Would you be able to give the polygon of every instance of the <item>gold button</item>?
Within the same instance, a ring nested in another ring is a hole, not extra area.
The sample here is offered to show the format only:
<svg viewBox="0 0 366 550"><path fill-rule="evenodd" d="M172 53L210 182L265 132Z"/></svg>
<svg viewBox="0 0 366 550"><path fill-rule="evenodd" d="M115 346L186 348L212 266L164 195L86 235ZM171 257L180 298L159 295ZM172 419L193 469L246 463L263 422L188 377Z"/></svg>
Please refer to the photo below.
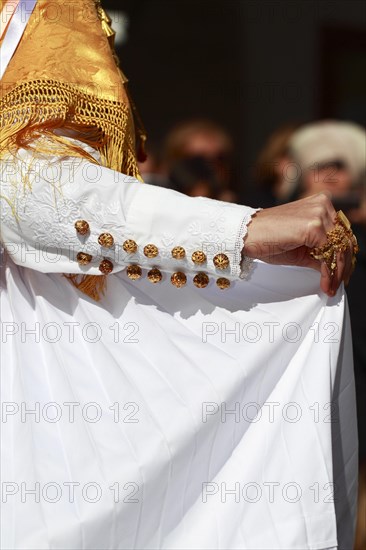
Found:
<svg viewBox="0 0 366 550"><path fill-rule="evenodd" d="M84 220L77 220L74 225L75 228L78 234L79 233L81 235L86 235L89 231L90 228L88 222Z"/></svg>
<svg viewBox="0 0 366 550"><path fill-rule="evenodd" d="M124 251L127 253L131 254L136 252L138 247L136 242L134 240L130 239L129 239L125 241L124 240L123 247Z"/></svg>
<svg viewBox="0 0 366 550"><path fill-rule="evenodd" d="M185 257L186 253L184 248L180 246L177 246L173 248L171 252L172 257L176 259L182 259Z"/></svg>
<svg viewBox="0 0 366 550"><path fill-rule="evenodd" d="M143 250L144 251L144 255L149 258L153 258L157 256L158 254L158 248L153 244L149 244L145 246Z"/></svg>
<svg viewBox="0 0 366 550"><path fill-rule="evenodd" d="M112 262L110 260L106 259L103 259L99 266L99 270L104 274L108 274L112 272L114 267Z"/></svg>
<svg viewBox="0 0 366 550"><path fill-rule="evenodd" d="M193 282L196 287L200 288L204 288L208 285L209 281L209 278L207 274L203 272L198 272L193 279Z"/></svg>
<svg viewBox="0 0 366 550"><path fill-rule="evenodd" d="M114 243L114 239L112 235L109 233L103 233L99 235L98 239L98 243L102 246L108 248L112 247Z"/></svg>
<svg viewBox="0 0 366 550"><path fill-rule="evenodd" d="M229 288L231 283L230 282L227 278L221 277L222 278L218 278L216 282L217 286L221 289L225 289Z"/></svg>
<svg viewBox="0 0 366 550"><path fill-rule="evenodd" d="M183 287L186 283L187 282L187 278L185 274L182 272L176 272L171 275L171 282L175 287L179 288Z"/></svg>
<svg viewBox="0 0 366 550"><path fill-rule="evenodd" d="M140 266L138 265L133 264L128 266L126 272L127 270L127 275L130 279L135 280L139 279L140 278L142 274L142 270Z"/></svg>
<svg viewBox="0 0 366 550"><path fill-rule="evenodd" d="M191 257L193 262L196 264L203 264L206 260L206 256L204 252L200 251L194 251Z"/></svg>
<svg viewBox="0 0 366 550"><path fill-rule="evenodd" d="M76 257L77 260L80 265L85 265L89 264L92 260L92 255L83 252L79 252Z"/></svg>
<svg viewBox="0 0 366 550"><path fill-rule="evenodd" d="M157 283L161 281L162 279L162 274L159 269L155 268L154 268L150 270L147 275L148 279L153 283Z"/></svg>
<svg viewBox="0 0 366 550"><path fill-rule="evenodd" d="M222 253L221 253L214 256L213 261L214 264L216 268L221 269L226 269L229 265L229 259L227 255Z"/></svg>

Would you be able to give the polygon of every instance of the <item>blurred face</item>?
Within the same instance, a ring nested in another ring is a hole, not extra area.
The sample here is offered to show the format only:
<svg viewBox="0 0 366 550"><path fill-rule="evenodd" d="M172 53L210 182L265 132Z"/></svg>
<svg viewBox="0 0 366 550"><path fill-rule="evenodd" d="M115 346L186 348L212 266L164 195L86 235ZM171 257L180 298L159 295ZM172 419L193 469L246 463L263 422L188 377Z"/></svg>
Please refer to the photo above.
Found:
<svg viewBox="0 0 366 550"><path fill-rule="evenodd" d="M138 162L138 167L141 175L148 174L150 174L158 172L158 166L155 159L153 155L149 154L148 153L146 160L143 162Z"/></svg>
<svg viewBox="0 0 366 550"><path fill-rule="evenodd" d="M345 165L336 162L321 166L314 169L308 170L303 174L303 190L305 195L311 195L326 190L330 191L334 197L341 197L349 193L352 183L351 174Z"/></svg>
<svg viewBox="0 0 366 550"><path fill-rule="evenodd" d="M184 153L190 156L202 156L206 158L214 158L221 155L223 151L226 152L226 142L221 135L209 132L200 132L192 135L189 140L185 145L184 149Z"/></svg>
<svg viewBox="0 0 366 550"><path fill-rule="evenodd" d="M198 196L205 197L212 197L212 191L209 183L205 181L197 181L196 183L191 190L189 194L190 196L194 197Z"/></svg>
<svg viewBox="0 0 366 550"><path fill-rule="evenodd" d="M193 134L187 142L182 152L184 156L193 157L202 157L209 161L219 181L226 182L229 178L230 152L228 148L228 143L224 136L218 133L210 132L198 132Z"/></svg>
<svg viewBox="0 0 366 550"><path fill-rule="evenodd" d="M286 154L277 159L274 165L274 171L276 179L273 188L273 192L277 198L281 201L286 201L290 196L293 191L297 181L298 177L298 168L295 164Z"/></svg>

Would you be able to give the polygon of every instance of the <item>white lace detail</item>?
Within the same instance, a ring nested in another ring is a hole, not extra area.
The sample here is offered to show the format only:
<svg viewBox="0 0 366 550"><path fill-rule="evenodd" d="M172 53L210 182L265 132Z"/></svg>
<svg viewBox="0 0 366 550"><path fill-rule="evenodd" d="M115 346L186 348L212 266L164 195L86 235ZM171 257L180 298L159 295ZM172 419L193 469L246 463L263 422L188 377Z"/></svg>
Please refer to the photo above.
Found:
<svg viewBox="0 0 366 550"><path fill-rule="evenodd" d="M116 240L123 241L124 225L117 221L123 219L121 205L117 203L103 203L93 194L77 200L69 197L65 197L59 192L55 194L50 186L45 185L35 193L28 188L24 193L13 194L4 198L2 208L2 223L23 234L25 244L28 240L29 230L32 234L32 241L36 244L36 248L43 250L52 249L68 251L70 259L74 259L79 251L86 252L93 256L92 264L100 262L101 258L115 256L115 251L105 250L97 243L97 237L103 231L111 231ZM90 223L91 230L89 238L78 236L74 226L75 222L83 218ZM11 206L15 207L16 217ZM127 254L123 252L124 258Z"/></svg>
<svg viewBox="0 0 366 550"><path fill-rule="evenodd" d="M103 258L111 259L116 272L132 263L136 263L147 269L154 267L170 272L180 270L193 274L202 270L215 277L239 278L245 271L249 272L251 261L242 262L243 238L255 209L205 198L191 198L171 190L147 185L142 185L134 179L80 159L57 160L52 157L40 160L34 171L32 153L24 152L16 161L17 174L3 179L2 192L2 222L4 226L4 243L12 252L18 246L30 250L44 251L44 262L52 265L38 265L30 259L21 259L18 253L19 262L35 269L74 273L100 274L99 265ZM229 257L229 267L223 270L216 269L213 262L214 255L223 252ZM98 244L98 236L105 232L111 233L115 243L110 249ZM78 235L74 225L78 219L89 222L90 232L85 236ZM134 239L138 245L138 251L134 254L127 254L123 249L123 242L127 239ZM144 246L149 243L155 244L160 252L156 258L147 258L143 253ZM199 249L206 253L207 261L202 265L192 263L191 254ZM184 246L187 256L182 260L172 258L171 251L174 246ZM76 257L80 251L92 255L92 261L83 267L78 264ZM23 164L29 177L29 185L25 185L22 174Z"/></svg>
<svg viewBox="0 0 366 550"><path fill-rule="evenodd" d="M240 251L241 258L240 265L240 270L239 279L247 279L252 271L254 266L254 259L249 257L245 256L245 252L244 239L247 234L248 230L248 226L251 221L253 216L259 211L263 208L257 208L252 212L247 214L243 220L242 225L240 229L240 239L238 243L238 248L240 248L241 244L243 245Z"/></svg>

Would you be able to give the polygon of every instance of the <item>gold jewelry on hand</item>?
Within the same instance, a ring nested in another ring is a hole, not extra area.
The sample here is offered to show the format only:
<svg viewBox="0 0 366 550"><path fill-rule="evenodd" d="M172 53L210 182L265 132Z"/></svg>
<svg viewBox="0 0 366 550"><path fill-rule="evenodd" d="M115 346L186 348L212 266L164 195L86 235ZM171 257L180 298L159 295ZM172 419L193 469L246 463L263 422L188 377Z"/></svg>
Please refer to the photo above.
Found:
<svg viewBox="0 0 366 550"><path fill-rule="evenodd" d="M327 240L325 244L320 247L315 247L310 251L310 255L315 259L325 262L330 272L332 278L337 268L337 253L346 251L351 246L350 241L353 245L352 268L354 269L356 262L356 255L359 250L357 240L352 231L350 222L343 212L338 210L334 228L326 233Z"/></svg>

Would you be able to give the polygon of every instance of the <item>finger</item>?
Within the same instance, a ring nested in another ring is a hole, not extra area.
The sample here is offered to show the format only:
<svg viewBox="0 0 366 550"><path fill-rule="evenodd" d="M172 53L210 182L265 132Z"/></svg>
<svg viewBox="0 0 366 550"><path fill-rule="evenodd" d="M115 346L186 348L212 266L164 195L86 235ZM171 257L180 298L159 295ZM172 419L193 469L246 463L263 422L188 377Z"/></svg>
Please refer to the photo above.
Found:
<svg viewBox="0 0 366 550"><path fill-rule="evenodd" d="M325 293L330 296L333 296L334 294L333 290L331 288L331 284L332 280L329 269L328 268L325 262L321 262L321 273L320 284L321 290Z"/></svg>
<svg viewBox="0 0 366 550"><path fill-rule="evenodd" d="M344 278L345 267L346 263L345 254L344 252L339 251L336 256L337 266L331 281L331 290L333 294L335 294Z"/></svg>
<svg viewBox="0 0 366 550"><path fill-rule="evenodd" d="M332 203L332 194L330 191L326 190L318 194L323 197L322 198L322 203L325 209L326 213L326 218L325 216L326 224L325 222L326 227L326 231L328 231L333 228L337 218L337 213Z"/></svg>
<svg viewBox="0 0 366 550"><path fill-rule="evenodd" d="M331 193L327 191L314 195L314 200L316 204L314 212L314 217L308 226L308 237L306 243L310 248L320 247L326 244L328 236L327 233L334 229L337 218L337 214L331 201Z"/></svg>

